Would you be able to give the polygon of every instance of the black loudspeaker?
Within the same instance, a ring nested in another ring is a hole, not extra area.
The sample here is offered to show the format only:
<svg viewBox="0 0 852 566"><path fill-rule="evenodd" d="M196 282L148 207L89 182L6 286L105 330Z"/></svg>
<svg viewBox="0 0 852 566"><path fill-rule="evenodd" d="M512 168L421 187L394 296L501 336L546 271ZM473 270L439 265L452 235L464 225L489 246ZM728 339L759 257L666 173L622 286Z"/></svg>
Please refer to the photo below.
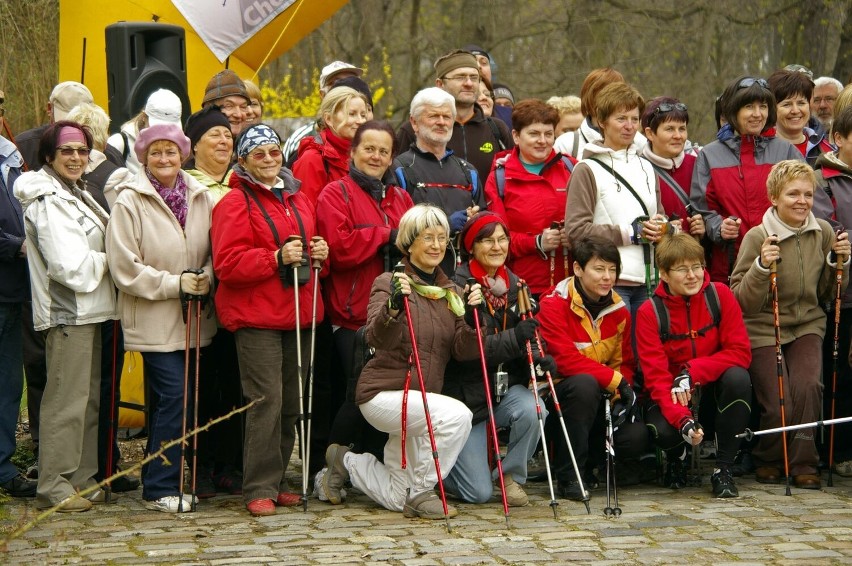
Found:
<svg viewBox="0 0 852 566"><path fill-rule="evenodd" d="M175 93L182 101L182 124L192 112L188 95L185 50L185 30L179 26L147 22L120 22L105 27L108 100L109 113L111 118L110 132L118 132L122 124L143 110L149 95L160 88L167 89Z"/></svg>

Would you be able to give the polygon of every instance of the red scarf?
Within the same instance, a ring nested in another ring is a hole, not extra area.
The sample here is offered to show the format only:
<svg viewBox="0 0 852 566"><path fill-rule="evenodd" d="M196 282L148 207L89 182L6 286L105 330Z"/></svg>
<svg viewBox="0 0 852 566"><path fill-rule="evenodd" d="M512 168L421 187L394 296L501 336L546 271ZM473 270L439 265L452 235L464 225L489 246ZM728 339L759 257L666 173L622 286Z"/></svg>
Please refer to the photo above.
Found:
<svg viewBox="0 0 852 566"><path fill-rule="evenodd" d="M509 279L508 272L504 264L499 267L496 272L494 278L490 278L484 268L478 262L474 257L469 260L469 268L472 276L482 285L485 298L494 310L497 310L505 307L507 303ZM491 289L491 284L489 279L495 279L500 277L505 283L506 290L501 296L494 295Z"/></svg>

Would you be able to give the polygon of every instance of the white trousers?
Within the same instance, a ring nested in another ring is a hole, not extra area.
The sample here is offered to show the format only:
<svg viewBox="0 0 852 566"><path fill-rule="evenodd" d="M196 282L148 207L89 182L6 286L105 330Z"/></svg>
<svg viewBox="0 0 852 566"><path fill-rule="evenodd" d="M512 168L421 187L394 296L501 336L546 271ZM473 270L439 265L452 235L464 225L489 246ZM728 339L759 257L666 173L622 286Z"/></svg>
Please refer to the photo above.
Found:
<svg viewBox="0 0 852 566"><path fill-rule="evenodd" d="M382 506L393 511L402 511L409 488L412 497L433 489L438 480L433 458L421 392L412 389L409 393L407 408L406 469L401 469L401 418L403 391L384 391L360 406L364 418L377 429L390 435L384 449L384 463L379 462L372 454L361 454L347 453L344 458L344 464L349 472L352 484ZM452 398L429 392L427 396L443 479L449 474L470 433L472 414L464 404Z"/></svg>

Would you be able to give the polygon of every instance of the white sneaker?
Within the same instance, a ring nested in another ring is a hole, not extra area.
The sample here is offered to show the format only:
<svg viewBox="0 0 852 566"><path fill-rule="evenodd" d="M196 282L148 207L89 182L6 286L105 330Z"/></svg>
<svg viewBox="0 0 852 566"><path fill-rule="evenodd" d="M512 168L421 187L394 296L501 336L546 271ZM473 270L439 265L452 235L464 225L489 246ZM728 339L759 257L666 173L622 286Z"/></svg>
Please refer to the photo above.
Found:
<svg viewBox="0 0 852 566"><path fill-rule="evenodd" d="M188 512L192 511L192 504L198 502L197 498L188 494L183 496L183 507L181 512L180 508L180 496L165 496L156 500L149 501L145 501L145 507L148 509L169 513Z"/></svg>
<svg viewBox="0 0 852 566"><path fill-rule="evenodd" d="M314 485L312 493L312 496L321 501L329 501L325 494L321 488L321 483L323 477L327 471L325 467L316 473L314 481ZM341 488L340 492L341 496L345 498L347 494L347 490L345 488Z"/></svg>

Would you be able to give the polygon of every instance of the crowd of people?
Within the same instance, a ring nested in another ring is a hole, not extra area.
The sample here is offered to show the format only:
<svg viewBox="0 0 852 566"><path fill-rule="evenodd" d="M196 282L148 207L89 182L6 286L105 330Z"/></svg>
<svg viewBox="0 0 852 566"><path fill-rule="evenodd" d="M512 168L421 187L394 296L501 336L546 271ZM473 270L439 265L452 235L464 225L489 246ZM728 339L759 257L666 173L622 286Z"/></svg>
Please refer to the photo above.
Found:
<svg viewBox="0 0 852 566"><path fill-rule="evenodd" d="M810 428L743 441L736 436L745 430L811 423L824 416L852 416L852 290L847 290L851 249L846 229L852 219L852 87L793 65L762 77L737 76L718 97L716 139L702 147L688 138L690 108L671 93L648 100L614 68L591 70L577 96L517 100L508 86L495 82L489 53L472 44L436 59L434 83L413 96L408 119L397 129L374 117L373 95L360 67L334 60L320 72L320 106L315 120L285 140L264 119L258 87L227 69L210 78L199 109L183 124L180 97L162 88L152 93L139 113L108 137L109 119L80 82L57 84L48 103L50 123L0 143L0 487L15 497L35 497L35 507L78 513L138 488L141 480L124 476L80 495L120 469L113 421L124 351L140 352L145 366L147 453L185 435L192 426L251 403L244 417L225 420L201 435L191 450L174 444L141 471L142 498L147 508L172 513L189 511L218 492L241 494L249 514L260 516L305 503L308 494L341 505L351 485L388 510L435 520L458 513L446 498L485 504L497 494L506 506L526 506L530 462L542 451L558 497L587 502L602 473L605 429L620 463L652 461L656 479L674 490L688 485L687 470L702 442L716 450L709 488L716 498L738 497L735 476L754 472L757 481L819 489L823 470L852 477L852 436L841 427L827 444ZM36 466L20 471L11 462L25 369ZM304 485L289 486L286 475L298 439Z"/></svg>

